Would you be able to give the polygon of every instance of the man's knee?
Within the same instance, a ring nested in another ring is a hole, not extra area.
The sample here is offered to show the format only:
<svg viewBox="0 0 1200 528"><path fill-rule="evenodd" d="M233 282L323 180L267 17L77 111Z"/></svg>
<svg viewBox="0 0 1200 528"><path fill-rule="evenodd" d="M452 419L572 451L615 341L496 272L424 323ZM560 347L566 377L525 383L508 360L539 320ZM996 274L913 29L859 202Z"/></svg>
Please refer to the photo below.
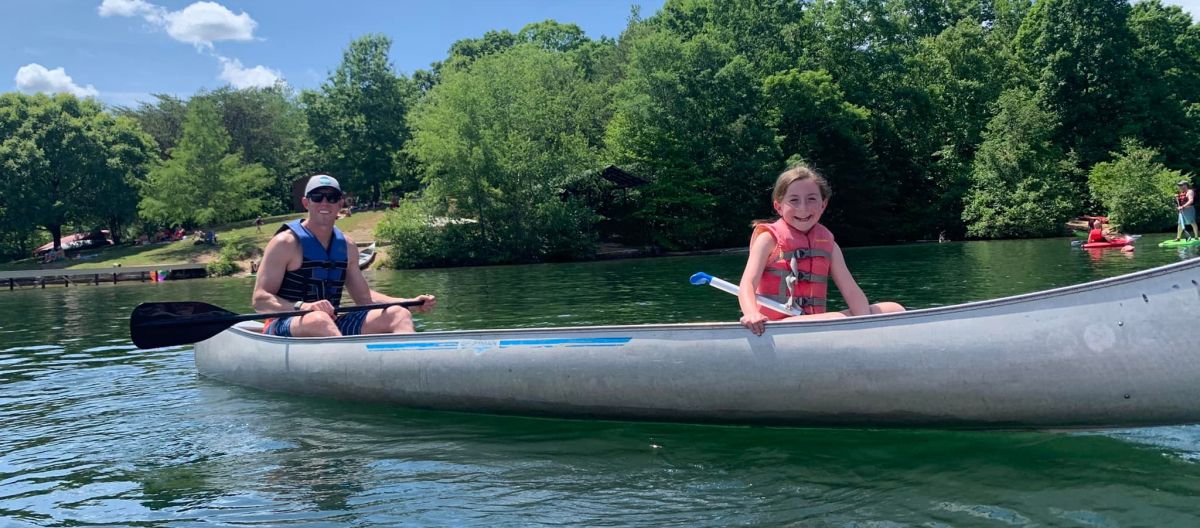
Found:
<svg viewBox="0 0 1200 528"><path fill-rule="evenodd" d="M384 310L389 317L389 323L393 330L400 328L411 328L413 324L412 321L412 315L410 311L402 307L395 307Z"/></svg>
<svg viewBox="0 0 1200 528"><path fill-rule="evenodd" d="M314 312L304 315L297 320L293 322L292 335L298 337L312 337L335 336L341 335L333 318L324 312Z"/></svg>
<svg viewBox="0 0 1200 528"><path fill-rule="evenodd" d="M403 307L396 306L383 309L378 322L385 330L381 329L381 331L389 331L393 333L404 333L413 331L413 325L411 312Z"/></svg>

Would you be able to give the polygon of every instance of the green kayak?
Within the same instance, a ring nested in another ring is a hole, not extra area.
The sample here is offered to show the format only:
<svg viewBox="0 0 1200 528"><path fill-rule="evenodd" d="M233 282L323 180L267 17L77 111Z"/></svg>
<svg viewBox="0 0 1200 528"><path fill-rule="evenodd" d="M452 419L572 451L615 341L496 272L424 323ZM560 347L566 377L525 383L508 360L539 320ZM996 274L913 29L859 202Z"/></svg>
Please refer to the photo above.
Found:
<svg viewBox="0 0 1200 528"><path fill-rule="evenodd" d="M1192 239L1174 240L1167 240L1157 245L1160 247L1183 247L1196 246L1200 245L1200 238L1190 238Z"/></svg>

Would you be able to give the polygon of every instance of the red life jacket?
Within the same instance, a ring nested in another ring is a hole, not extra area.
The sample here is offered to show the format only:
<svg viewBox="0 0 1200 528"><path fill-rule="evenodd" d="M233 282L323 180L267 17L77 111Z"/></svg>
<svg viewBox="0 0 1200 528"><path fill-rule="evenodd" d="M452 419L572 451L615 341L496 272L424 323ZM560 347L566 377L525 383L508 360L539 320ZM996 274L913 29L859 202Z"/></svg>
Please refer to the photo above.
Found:
<svg viewBox="0 0 1200 528"><path fill-rule="evenodd" d="M766 266L760 278L757 293L794 308L800 309L806 314L824 313L826 309L827 284L834 244L834 238L831 232L821 224L817 224L807 233L799 232L781 219L773 223L757 225L751 239L766 231L774 237L776 246L769 255ZM782 319L790 315L760 306L760 312L772 320Z"/></svg>
<svg viewBox="0 0 1200 528"><path fill-rule="evenodd" d="M1187 203L1187 195L1189 191L1184 191L1177 194L1177 202L1180 207Z"/></svg>
<svg viewBox="0 0 1200 528"><path fill-rule="evenodd" d="M1108 240L1104 237L1101 229L1093 229L1090 230L1087 242L1089 243L1098 242L1104 242Z"/></svg>

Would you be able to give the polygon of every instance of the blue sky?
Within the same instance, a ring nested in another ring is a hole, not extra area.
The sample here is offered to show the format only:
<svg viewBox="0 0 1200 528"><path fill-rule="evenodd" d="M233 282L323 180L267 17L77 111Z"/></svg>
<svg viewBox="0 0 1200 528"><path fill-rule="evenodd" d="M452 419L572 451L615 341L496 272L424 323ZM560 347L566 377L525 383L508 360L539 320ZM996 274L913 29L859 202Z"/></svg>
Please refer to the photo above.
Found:
<svg viewBox="0 0 1200 528"><path fill-rule="evenodd" d="M394 40L390 56L397 70L406 74L444 58L453 41L482 36L486 31L505 29L515 32L528 23L549 19L578 24L590 38L617 37L625 27L632 5L640 5L643 17L658 11L664 0L346 0L340 1L296 0L184 0L4 0L0 6L0 91L70 91L82 95L94 95L109 104L130 105L157 92L187 97L202 89L214 89L227 84L242 86L268 83L277 76L299 89L318 87L337 64L350 40L368 33L382 33Z"/></svg>
<svg viewBox="0 0 1200 528"><path fill-rule="evenodd" d="M214 89L224 85L247 86L267 84L280 77L298 89L318 87L340 60L343 50L352 39L368 33L384 33L393 39L391 57L397 70L406 74L444 58L450 45L458 39L478 37L488 30L508 29L515 32L528 23L549 19L578 24L589 37L618 36L625 26L632 5L640 5L643 17L659 10L664 0L158 0L2 0L0 15L0 91L69 91L82 95L93 95L110 104L129 105L149 98L149 93L167 93L186 98L201 89ZM1200 0L1163 0L1193 13L1200 11Z"/></svg>

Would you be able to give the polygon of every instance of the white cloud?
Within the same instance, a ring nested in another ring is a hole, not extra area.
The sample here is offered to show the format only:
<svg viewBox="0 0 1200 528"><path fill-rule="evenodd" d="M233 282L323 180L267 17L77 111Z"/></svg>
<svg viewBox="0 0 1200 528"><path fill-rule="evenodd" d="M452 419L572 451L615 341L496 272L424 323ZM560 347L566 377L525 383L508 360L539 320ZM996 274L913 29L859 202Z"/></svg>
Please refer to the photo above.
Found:
<svg viewBox="0 0 1200 528"><path fill-rule="evenodd" d="M59 93L64 92L73 94L79 97L94 97L100 94L91 84L84 87L75 84L71 77L65 73L65 69L61 67L49 70L36 62L20 67L17 71L15 78L18 90L27 93L41 92L46 93Z"/></svg>
<svg viewBox="0 0 1200 528"><path fill-rule="evenodd" d="M259 65L249 69L245 68L239 60L222 57L218 57L222 64L222 70L219 76L220 79L228 82L235 87L239 89L253 87L271 87L283 77L280 72Z"/></svg>
<svg viewBox="0 0 1200 528"><path fill-rule="evenodd" d="M163 16L168 12L165 8L151 4L143 0L103 0L98 9L100 16L104 17L117 16L127 17L140 16L157 25L161 25Z"/></svg>
<svg viewBox="0 0 1200 528"><path fill-rule="evenodd" d="M236 14L217 2L202 1L191 4L179 11L170 11L163 7L141 0L103 0L98 10L101 16L122 16L127 17L140 16L156 28L163 30L174 39L200 47L212 48L213 42L228 40L244 41L253 40L253 33L258 24L246 13Z"/></svg>
<svg viewBox="0 0 1200 528"><path fill-rule="evenodd" d="M191 4L181 11L168 13L166 17L168 34L177 40L201 46L211 47L213 41L230 40L247 41L253 39L253 32L258 23L244 12L237 16L219 3L201 1Z"/></svg>

